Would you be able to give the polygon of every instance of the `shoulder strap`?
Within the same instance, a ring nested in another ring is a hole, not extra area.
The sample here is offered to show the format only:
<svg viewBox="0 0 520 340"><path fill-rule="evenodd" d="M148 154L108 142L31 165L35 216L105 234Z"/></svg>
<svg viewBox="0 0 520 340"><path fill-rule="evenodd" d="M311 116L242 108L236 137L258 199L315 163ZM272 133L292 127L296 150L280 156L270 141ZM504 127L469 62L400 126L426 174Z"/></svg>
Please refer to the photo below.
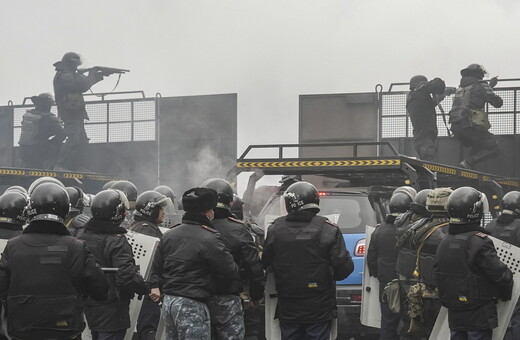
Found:
<svg viewBox="0 0 520 340"><path fill-rule="evenodd" d="M449 224L449 222L439 224L431 229L420 243L417 249L416 254L416 267L413 273L414 277L419 278L420 276L420 253L426 241L435 231L444 226Z"/></svg>

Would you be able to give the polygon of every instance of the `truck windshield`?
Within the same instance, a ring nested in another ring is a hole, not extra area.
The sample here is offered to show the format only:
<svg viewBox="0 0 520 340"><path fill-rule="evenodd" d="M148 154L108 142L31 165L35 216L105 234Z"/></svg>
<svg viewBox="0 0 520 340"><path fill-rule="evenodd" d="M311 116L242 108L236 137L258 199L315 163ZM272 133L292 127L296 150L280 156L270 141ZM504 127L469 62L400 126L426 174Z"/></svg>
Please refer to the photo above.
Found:
<svg viewBox="0 0 520 340"><path fill-rule="evenodd" d="M333 222L339 225L342 233L364 233L366 225L375 226L377 223L376 214L367 196L365 195L337 195L332 194L320 197L320 210L319 215L326 216ZM286 214L284 207L281 204L280 195L271 200L259 217L258 224L265 229L270 224L278 217Z"/></svg>

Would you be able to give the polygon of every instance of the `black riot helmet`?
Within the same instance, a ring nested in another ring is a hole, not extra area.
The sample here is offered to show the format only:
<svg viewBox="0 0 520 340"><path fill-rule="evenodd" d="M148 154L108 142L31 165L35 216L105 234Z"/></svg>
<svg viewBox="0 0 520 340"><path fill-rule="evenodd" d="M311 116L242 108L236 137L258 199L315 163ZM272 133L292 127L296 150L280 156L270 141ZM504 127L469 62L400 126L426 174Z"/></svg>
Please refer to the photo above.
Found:
<svg viewBox="0 0 520 340"><path fill-rule="evenodd" d="M52 182L46 182L38 185L32 192L29 200L28 209L28 216L30 221L39 220L49 220L62 223L69 211L69 206L70 204L68 194L64 187Z"/></svg>
<svg viewBox="0 0 520 340"><path fill-rule="evenodd" d="M164 195L158 192L151 190L144 192L138 196L135 207L135 215L141 217L150 221L155 222L161 210L162 210L166 213L170 213L173 208L173 205L170 199Z"/></svg>
<svg viewBox="0 0 520 340"><path fill-rule="evenodd" d="M216 208L222 208L230 210L230 204L233 200L234 193L232 188L230 184L226 180L218 178L212 178L207 180L203 183L202 187L215 190L217 193L217 204Z"/></svg>
<svg viewBox="0 0 520 340"><path fill-rule="evenodd" d="M126 196L129 202L130 206L130 210L134 210L135 208L135 203L137 199L138 194L137 187L131 182L125 180L121 181L118 181L109 188L122 191Z"/></svg>
<svg viewBox="0 0 520 340"><path fill-rule="evenodd" d="M173 203L175 199L176 198L175 193L169 186L164 185L160 185L153 189L153 190L162 194L169 198Z"/></svg>
<svg viewBox="0 0 520 340"><path fill-rule="evenodd" d="M67 66L72 67L76 67L82 64L81 58L79 54L75 52L68 52L63 55L61 62L62 63Z"/></svg>
<svg viewBox="0 0 520 340"><path fill-rule="evenodd" d="M244 217L243 212L243 205L244 203L242 199L236 194L234 194L233 197L233 203L231 207L231 213L237 217L238 219L243 220Z"/></svg>
<svg viewBox="0 0 520 340"><path fill-rule="evenodd" d="M311 184L307 182L302 181L291 184L287 189L284 194L285 205L288 212L294 212L299 210L310 209L317 209L319 212L319 194L316 188Z"/></svg>
<svg viewBox="0 0 520 340"><path fill-rule="evenodd" d="M91 204L91 209L92 217L96 220L108 222L118 226L125 218L125 214L129 207L129 203L125 195L122 191L109 189L100 192L93 197Z"/></svg>
<svg viewBox="0 0 520 340"><path fill-rule="evenodd" d="M28 195L28 192L24 187L20 186L12 186L8 188L7 188L4 193L11 192L17 192L21 193L25 195Z"/></svg>
<svg viewBox="0 0 520 340"><path fill-rule="evenodd" d="M395 192L391 197L389 203L390 213L395 216L396 216L409 210L410 206L413 201L412 197L408 194L404 192Z"/></svg>
<svg viewBox="0 0 520 340"><path fill-rule="evenodd" d="M24 225L27 218L26 214L27 200L27 196L22 193L14 191L9 191L0 196L0 223L6 223L20 225Z"/></svg>
<svg viewBox="0 0 520 340"><path fill-rule="evenodd" d="M520 192L518 191L511 191L504 195L504 196L502 200L502 213L504 214L516 216L520 216Z"/></svg>
<svg viewBox="0 0 520 340"><path fill-rule="evenodd" d="M483 66L479 64L474 63L469 65L464 69L461 70L460 73L463 77L466 76L473 76L477 78L482 79L487 73L487 72Z"/></svg>
<svg viewBox="0 0 520 340"><path fill-rule="evenodd" d="M460 187L451 194L448 199L448 212L450 219L450 224L466 224L479 222L482 218L486 202L483 194L477 190L471 187Z"/></svg>
<svg viewBox="0 0 520 340"><path fill-rule="evenodd" d="M410 80L409 84L409 88L410 90L414 90L419 88L423 85L428 82L428 79L423 75L414 75Z"/></svg>
<svg viewBox="0 0 520 340"><path fill-rule="evenodd" d="M62 182L55 178L51 177L41 177L33 181L29 187L28 192L28 193L30 197L32 193L36 187L44 183L53 183L58 185L62 187L62 188L66 188L65 187Z"/></svg>
<svg viewBox="0 0 520 340"><path fill-rule="evenodd" d="M85 207L85 195L82 189L78 187L74 186L75 187L66 187L65 189L67 192L69 196L70 205L71 209L69 210L76 212L82 212L84 207Z"/></svg>
<svg viewBox="0 0 520 340"><path fill-rule="evenodd" d="M432 191L432 189L424 189L420 191L419 191L410 205L410 210L416 214L422 217L427 217L431 215L429 211L427 210L426 205L427 200L428 196Z"/></svg>
<svg viewBox="0 0 520 340"><path fill-rule="evenodd" d="M110 187L118 181L112 180L108 182L107 182L103 185L102 190L106 190L112 188Z"/></svg>

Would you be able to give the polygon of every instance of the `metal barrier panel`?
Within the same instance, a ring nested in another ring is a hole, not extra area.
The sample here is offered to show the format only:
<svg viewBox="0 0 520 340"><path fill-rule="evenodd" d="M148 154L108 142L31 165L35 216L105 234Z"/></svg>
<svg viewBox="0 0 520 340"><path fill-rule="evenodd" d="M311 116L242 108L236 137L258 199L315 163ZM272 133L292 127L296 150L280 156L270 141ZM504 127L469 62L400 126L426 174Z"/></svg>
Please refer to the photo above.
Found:
<svg viewBox="0 0 520 340"><path fill-rule="evenodd" d="M133 142L134 141L156 141L156 98L152 99L131 99L104 101L94 101L86 103L86 109L90 119L85 124L85 129L89 138L91 143ZM12 141L14 146L18 146L18 143L21 131L21 124L23 115L26 111L35 108L31 105L22 105L20 106L13 106L13 130ZM55 105L50 111L57 115L57 109Z"/></svg>
<svg viewBox="0 0 520 340"><path fill-rule="evenodd" d="M394 138L413 137L413 131L411 122L406 109L406 97L409 91L400 91L396 92L387 92L381 93L380 110L381 114L380 129L380 137L382 140L388 138ZM492 126L490 132L497 135L511 135L518 134L518 124L520 120L517 110L519 102L518 95L519 88L496 88L495 93L504 99L502 108L495 108L490 105L486 105L486 110L489 114L489 119ZM439 129L439 136L447 136L447 132L444 126L442 115L437 106L437 125ZM441 105L446 113L446 119L448 120L448 113L451 109L454 95L445 98L441 103Z"/></svg>

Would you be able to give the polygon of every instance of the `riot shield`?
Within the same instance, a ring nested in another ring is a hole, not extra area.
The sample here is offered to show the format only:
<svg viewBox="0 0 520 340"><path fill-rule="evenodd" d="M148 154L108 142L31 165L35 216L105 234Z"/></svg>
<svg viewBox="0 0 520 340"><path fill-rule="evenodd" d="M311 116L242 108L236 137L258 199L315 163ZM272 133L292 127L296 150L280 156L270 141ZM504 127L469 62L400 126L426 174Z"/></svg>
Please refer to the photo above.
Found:
<svg viewBox="0 0 520 340"><path fill-rule="evenodd" d="M363 274L362 295L361 313L360 320L361 324L371 327L380 328L381 326L381 313L379 297L379 280L375 277L370 276L365 255ZM368 247L370 244L371 236L376 227L368 226L366 227L365 242L368 252L370 251Z"/></svg>
<svg viewBox="0 0 520 340"><path fill-rule="evenodd" d="M511 301L503 301L499 300L497 305L498 321L498 327L493 330L493 340L503 340L516 304L520 295L520 274L519 270L520 260L520 248L514 246L508 243L493 237L488 236L493 242L500 260L506 264L510 268L513 273L514 284ZM429 340L444 340L450 338L450 332L448 324L448 313L447 308L442 307L437 319Z"/></svg>
<svg viewBox="0 0 520 340"><path fill-rule="evenodd" d="M140 273L147 281L151 273L152 264L154 255L160 240L157 238L134 232L129 230L125 235L132 247L134 257L136 264L140 269ZM140 300L135 297L130 301L130 314L131 326L125 337L125 340L130 340L132 339L138 316L142 305L142 299Z"/></svg>

